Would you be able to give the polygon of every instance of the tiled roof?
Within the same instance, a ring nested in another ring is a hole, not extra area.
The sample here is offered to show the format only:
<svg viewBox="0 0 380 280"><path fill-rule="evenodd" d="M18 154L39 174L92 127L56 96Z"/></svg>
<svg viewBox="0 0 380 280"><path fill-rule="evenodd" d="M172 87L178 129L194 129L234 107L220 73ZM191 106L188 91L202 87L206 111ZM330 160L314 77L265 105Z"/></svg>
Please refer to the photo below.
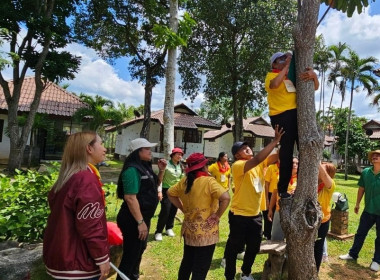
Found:
<svg viewBox="0 0 380 280"><path fill-rule="evenodd" d="M40 103L37 112L45 114L61 116L72 116L77 109L87 106L86 104L81 101L78 97L70 93L52 82L48 82L48 84L42 93ZM18 111L27 112L30 110L30 106L33 100L35 93L35 89L36 89L34 77L25 78L22 86L20 98ZM3 91L2 87L0 87L0 109L8 109L7 105ZM9 81L9 85L11 93L13 90L13 81Z"/></svg>
<svg viewBox="0 0 380 280"><path fill-rule="evenodd" d="M220 128L220 126L213 122L197 115L190 109L182 103L175 106L174 109L175 113L174 114L174 124L175 128L184 128L197 129L198 127L202 127L214 129ZM164 125L163 115L165 110L160 110L151 113L151 120L159 122L162 125ZM135 119L123 122L119 127L127 127L133 124L138 122L143 121L143 115ZM115 126L106 129L106 131L111 132L116 130Z"/></svg>
<svg viewBox="0 0 380 280"><path fill-rule="evenodd" d="M261 117L252 117L243 120L243 127L245 132L251 132L254 136L259 137L268 137L273 138L274 136L274 131L272 127ZM209 131L205 133L204 138L210 140L220 137L229 132L232 132L232 127L234 123L231 124L223 125L221 129L219 130L215 130ZM229 127L226 126L228 125Z"/></svg>

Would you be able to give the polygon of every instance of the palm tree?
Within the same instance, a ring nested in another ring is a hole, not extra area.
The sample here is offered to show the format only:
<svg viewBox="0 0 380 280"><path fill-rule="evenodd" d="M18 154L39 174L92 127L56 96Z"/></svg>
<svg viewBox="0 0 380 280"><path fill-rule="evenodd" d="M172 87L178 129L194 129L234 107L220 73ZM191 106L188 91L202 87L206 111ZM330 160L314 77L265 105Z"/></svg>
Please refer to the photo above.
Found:
<svg viewBox="0 0 380 280"><path fill-rule="evenodd" d="M73 119L79 122L84 119L88 119L87 128L97 132L102 135L104 131L103 129L104 125L108 122L110 124L120 124L123 120L121 113L115 109L112 101L104 98L98 95L94 97L83 93L81 93L79 97L82 101L88 105L88 107L78 109L73 116Z"/></svg>
<svg viewBox="0 0 380 280"><path fill-rule="evenodd" d="M337 86L340 91L342 98L342 104L345 96L344 85L344 79L338 79L343 76L342 75L341 73L342 63L343 52L348 49L347 45L344 43L339 42L338 45L332 45L328 47L328 49L331 55L330 66L330 70L331 70L328 77L328 83L333 83L333 87L330 100L328 112L330 113L335 89Z"/></svg>
<svg viewBox="0 0 380 280"><path fill-rule="evenodd" d="M353 97L354 89L358 90L361 85L363 86L363 89L367 91L368 95L371 95L378 86L377 80L371 74L374 69L374 65L378 60L374 57L360 58L356 52L350 49L348 57L342 57L342 59L345 63L345 65L342 69L342 74L345 78L349 85L351 95L350 96L349 115L348 113L345 147L345 180L347 180L347 172L348 144L348 140L350 128ZM355 83L357 84L355 88Z"/></svg>
<svg viewBox="0 0 380 280"><path fill-rule="evenodd" d="M325 86L324 88L326 72L328 70L328 66L331 59L331 54L326 46L324 42L324 39L322 35L319 35L316 39L315 48L314 59L313 57L314 63L314 68L318 71L321 78L320 99L319 110L322 111L323 117L324 115L324 92Z"/></svg>

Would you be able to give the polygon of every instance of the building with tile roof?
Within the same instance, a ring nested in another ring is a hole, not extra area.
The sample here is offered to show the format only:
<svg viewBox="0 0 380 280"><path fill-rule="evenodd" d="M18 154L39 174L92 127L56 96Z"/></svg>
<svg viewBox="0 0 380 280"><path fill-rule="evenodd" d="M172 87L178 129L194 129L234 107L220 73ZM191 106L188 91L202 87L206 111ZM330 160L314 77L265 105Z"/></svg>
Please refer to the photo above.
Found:
<svg viewBox="0 0 380 280"><path fill-rule="evenodd" d="M261 117L252 117L243 120L243 131L244 141L248 142L252 148L253 152L258 152L271 141L274 137L274 130L266 120ZM227 153L229 158L233 158L231 154L231 148L234 142L233 135L233 130L234 122L223 125L220 130L215 130L209 131L204 135L205 143L205 156L211 158L217 158L218 154L223 151Z"/></svg>
<svg viewBox="0 0 380 280"><path fill-rule="evenodd" d="M54 135L49 135L48 131L42 129L37 132L35 141L37 146L33 152L38 159L60 159L67 135L82 130L82 125L73 123L71 118L77 109L87 106L75 95L69 92L52 82L48 82L42 94L37 113L46 114L51 122L52 130L54 130ZM9 155L10 144L9 139L5 134L5 130L8 124L8 109L2 87L0 87L0 163L7 163ZM18 110L20 115L29 112L31 104L33 100L36 88L35 84L34 77L26 77L22 86ZM11 93L13 90L13 81L9 81L9 86ZM28 153L28 146L25 153Z"/></svg>
<svg viewBox="0 0 380 280"><path fill-rule="evenodd" d="M192 110L184 104L179 104L174 107L174 146L182 148L185 154L184 158L195 152L203 152L204 148L203 135L209 130L219 129L221 126L198 115ZM139 137L143 122L143 115L132 120L128 120L117 127L113 126L106 129L106 132L111 132L118 131L118 134L116 138L115 151L116 155L123 157L129 154L129 149L130 141ZM148 138L149 142L160 143L153 150L153 156L156 158L163 156L163 147L162 143L163 139L163 130L164 122L163 117L164 109L151 113L151 121L150 134Z"/></svg>

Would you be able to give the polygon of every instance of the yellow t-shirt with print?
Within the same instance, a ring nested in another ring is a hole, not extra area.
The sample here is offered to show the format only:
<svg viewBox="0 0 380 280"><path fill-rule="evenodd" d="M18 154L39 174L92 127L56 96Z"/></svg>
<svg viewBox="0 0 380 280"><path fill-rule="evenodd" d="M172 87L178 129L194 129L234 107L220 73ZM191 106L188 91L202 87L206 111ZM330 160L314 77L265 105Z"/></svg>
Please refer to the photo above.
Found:
<svg viewBox="0 0 380 280"><path fill-rule="evenodd" d="M255 216L259 215L261 210L265 210L266 206L264 186L264 169L267 165L267 159L266 159L255 167L248 171L249 172L244 173L244 167L247 160L239 160L235 162L232 166L232 175L235 189L232 200L231 204L230 209L235 215L248 216Z"/></svg>
<svg viewBox="0 0 380 280"><path fill-rule="evenodd" d="M186 177L182 178L180 182L168 189L168 194L171 196L178 197L181 201L183 205L184 219L181 230L181 234L184 238L186 245L193 246L206 246L216 244L219 240L219 228L218 224L211 226L206 221L209 216L217 211L219 198L226 191L212 176L202 176L195 179L190 192L185 194L186 186L187 188Z"/></svg>
<svg viewBox="0 0 380 280"><path fill-rule="evenodd" d="M277 185L279 180L279 169L277 164L275 163L276 164L271 164L267 169L265 176L265 182L269 182L269 192L272 193L274 189L277 189Z"/></svg>
<svg viewBox="0 0 380 280"><path fill-rule="evenodd" d="M320 204L323 215L321 223L327 222L331 217L331 199L336 186L336 185L333 179L333 182L331 188L329 189L325 187L319 192L318 193L318 201Z"/></svg>
<svg viewBox="0 0 380 280"><path fill-rule="evenodd" d="M217 162L215 162L215 163L209 166L208 170L211 174L217 180L219 184L225 188L227 190L229 186L228 185L230 175L231 171L231 168L230 168L225 172L224 173L220 172L220 170Z"/></svg>
<svg viewBox="0 0 380 280"><path fill-rule="evenodd" d="M268 72L265 81L265 88L267 92L267 98L269 109L269 116L273 116L284 112L285 111L297 108L296 92L288 92L285 83L286 82L290 82L290 80L286 80L280 84L278 88L273 89L269 88L270 82L272 80L278 75L278 73Z"/></svg>

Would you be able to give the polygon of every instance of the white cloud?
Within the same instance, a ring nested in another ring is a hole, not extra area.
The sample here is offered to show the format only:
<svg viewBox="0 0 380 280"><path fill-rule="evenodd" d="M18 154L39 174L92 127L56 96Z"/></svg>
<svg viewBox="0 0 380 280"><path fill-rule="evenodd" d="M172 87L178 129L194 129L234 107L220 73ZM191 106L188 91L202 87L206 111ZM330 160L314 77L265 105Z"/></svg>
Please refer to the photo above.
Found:
<svg viewBox="0 0 380 280"><path fill-rule="evenodd" d="M353 16L349 19L345 14L335 11L330 11L329 13L317 30L317 35L322 34L324 35L326 45L338 44L340 42L345 43L353 49L362 58L370 56L373 56L380 60L380 47L379 49L380 35L379 29L380 23L380 14L370 15L371 6L360 15L355 12ZM369 119L375 119L380 120L380 115L375 107L370 106L371 97L367 97L366 92L355 92L353 100L353 109L358 116L363 116ZM331 95L332 88L325 86L325 105L327 108ZM341 98L339 94L334 94L333 107L340 107ZM346 96L343 106L347 107L349 106L350 94L349 89L347 89ZM319 90L316 94L316 108L319 109Z"/></svg>

